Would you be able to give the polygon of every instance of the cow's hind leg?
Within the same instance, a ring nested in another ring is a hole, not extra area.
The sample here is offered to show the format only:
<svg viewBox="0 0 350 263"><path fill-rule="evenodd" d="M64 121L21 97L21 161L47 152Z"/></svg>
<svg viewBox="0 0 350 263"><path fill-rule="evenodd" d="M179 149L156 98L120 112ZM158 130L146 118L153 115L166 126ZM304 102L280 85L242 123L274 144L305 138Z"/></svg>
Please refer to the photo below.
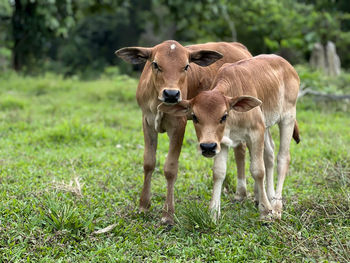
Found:
<svg viewBox="0 0 350 263"><path fill-rule="evenodd" d="M237 167L237 181L236 192L234 198L235 201L243 201L247 196L246 184L245 169L245 159L246 145L242 143L236 147L234 149L235 158Z"/></svg>
<svg viewBox="0 0 350 263"><path fill-rule="evenodd" d="M139 206L141 211L143 212L148 210L150 206L151 192L151 180L152 174L155 168L156 160L156 155L158 135L154 128L154 125L147 123L146 117L143 117L143 121L144 143L144 181L143 188L141 193Z"/></svg>
<svg viewBox="0 0 350 263"><path fill-rule="evenodd" d="M278 219L282 218L281 217L283 203L282 205L282 191L285 178L288 171L290 159L290 143L292 138L294 127L295 121L295 117L284 118L279 124L280 134L280 145L278 154L277 159L277 171L278 177L275 195L273 198L272 202L274 217Z"/></svg>
<svg viewBox="0 0 350 263"><path fill-rule="evenodd" d="M177 176L178 170L178 163L184 136L186 124L186 118L175 118L177 119L171 122L168 122L174 125L168 130L169 142L169 149L167 157L165 162L164 169L164 174L167 181L167 190L166 199L163 210L162 218L161 220L163 224L171 225L174 223L173 219L175 207L174 200L174 187Z"/></svg>
<svg viewBox="0 0 350 263"><path fill-rule="evenodd" d="M265 168L267 196L270 202L271 202L275 194L273 176L274 178L274 148L275 146L272 137L268 128L265 130L264 139L264 160ZM259 204L258 193L258 187L256 183L255 182L254 189L254 201L257 206Z"/></svg>

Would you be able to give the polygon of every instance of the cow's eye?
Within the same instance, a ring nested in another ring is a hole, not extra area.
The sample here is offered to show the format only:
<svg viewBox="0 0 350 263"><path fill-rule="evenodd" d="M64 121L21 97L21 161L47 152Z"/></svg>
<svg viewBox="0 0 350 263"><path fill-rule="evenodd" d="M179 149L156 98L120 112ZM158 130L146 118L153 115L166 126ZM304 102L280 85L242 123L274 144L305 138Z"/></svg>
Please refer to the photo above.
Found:
<svg viewBox="0 0 350 263"><path fill-rule="evenodd" d="M195 114L192 113L192 119L194 123L199 123L198 119Z"/></svg>
<svg viewBox="0 0 350 263"><path fill-rule="evenodd" d="M152 63L152 65L155 70L159 70L160 72L160 69L158 65L154 60Z"/></svg>
<svg viewBox="0 0 350 263"><path fill-rule="evenodd" d="M189 64L187 64L184 68L185 71L187 71L189 67Z"/></svg>
<svg viewBox="0 0 350 263"><path fill-rule="evenodd" d="M222 123L226 121L227 117L228 114L226 112L222 117L220 121L220 123Z"/></svg>

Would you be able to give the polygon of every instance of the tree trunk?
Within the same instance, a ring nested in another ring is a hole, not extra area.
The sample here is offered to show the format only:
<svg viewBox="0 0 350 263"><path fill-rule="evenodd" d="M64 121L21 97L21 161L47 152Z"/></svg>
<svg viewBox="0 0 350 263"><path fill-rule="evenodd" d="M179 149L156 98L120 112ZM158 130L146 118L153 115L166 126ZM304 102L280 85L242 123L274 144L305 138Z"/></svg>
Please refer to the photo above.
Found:
<svg viewBox="0 0 350 263"><path fill-rule="evenodd" d="M28 59L32 54L33 44L33 40L30 38L31 30L36 30L32 26L31 20L35 14L35 10L38 2L25 1L21 0L15 0L14 9L11 21L12 27L12 35L14 43L12 49L13 68L17 71L21 71L24 65L28 63Z"/></svg>
<svg viewBox="0 0 350 263"><path fill-rule="evenodd" d="M328 75L332 76L336 76L340 75L341 67L340 63L340 59L337 53L336 52L336 48L334 43L330 41L327 42L326 50L326 54L328 69Z"/></svg>
<svg viewBox="0 0 350 263"><path fill-rule="evenodd" d="M325 51L323 45L319 43L315 43L311 54L310 60L310 64L312 68L321 70L326 73L327 69L325 57Z"/></svg>
<svg viewBox="0 0 350 263"><path fill-rule="evenodd" d="M337 76L339 75L341 70L340 59L336 52L336 48L334 43L330 41L328 41L326 47L325 47L320 43L315 43L315 44L312 51L310 59L310 64L312 68L321 70L328 75L333 76Z"/></svg>
<svg viewBox="0 0 350 263"><path fill-rule="evenodd" d="M21 19L22 7L21 0L15 0L15 9L13 13L11 21L12 25L12 34L14 42L13 48L12 49L13 63L13 67L15 71L20 71L22 67L20 52L21 33L22 33Z"/></svg>
<svg viewBox="0 0 350 263"><path fill-rule="evenodd" d="M237 41L237 33L234 21L231 19L227 11L226 7L223 7L222 10L223 17L228 25L231 31L232 41L235 42Z"/></svg>

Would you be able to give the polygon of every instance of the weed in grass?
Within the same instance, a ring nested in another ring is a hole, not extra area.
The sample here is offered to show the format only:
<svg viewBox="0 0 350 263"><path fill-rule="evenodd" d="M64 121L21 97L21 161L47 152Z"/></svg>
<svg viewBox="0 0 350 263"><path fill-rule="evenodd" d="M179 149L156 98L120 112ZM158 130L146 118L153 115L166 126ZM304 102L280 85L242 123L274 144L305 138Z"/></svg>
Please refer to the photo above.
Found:
<svg viewBox="0 0 350 263"><path fill-rule="evenodd" d="M78 177L75 177L74 179L74 183L72 180L67 184L63 182L59 182L53 181L52 186L53 184L53 188L62 191L69 192L79 197L82 197L82 190L81 192L82 185L80 182Z"/></svg>
<svg viewBox="0 0 350 263"><path fill-rule="evenodd" d="M214 231L218 225L213 221L210 210L209 210L208 206L198 202L199 201L192 201L190 202L185 202L179 207L177 212L178 216L176 216L176 222L181 228L192 232L196 232L205 233Z"/></svg>
<svg viewBox="0 0 350 263"><path fill-rule="evenodd" d="M58 201L49 199L44 205L42 209L39 210L42 218L42 225L50 231L65 231L63 230L70 231L76 234L80 230L82 230L84 225L79 214L77 210L73 205L64 203L63 204Z"/></svg>

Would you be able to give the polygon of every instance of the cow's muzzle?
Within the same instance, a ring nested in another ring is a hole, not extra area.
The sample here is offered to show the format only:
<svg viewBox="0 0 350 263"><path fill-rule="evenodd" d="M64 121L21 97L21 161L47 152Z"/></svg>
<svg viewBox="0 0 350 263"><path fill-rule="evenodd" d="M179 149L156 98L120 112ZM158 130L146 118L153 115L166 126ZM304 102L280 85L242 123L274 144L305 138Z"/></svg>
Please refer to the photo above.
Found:
<svg viewBox="0 0 350 263"><path fill-rule="evenodd" d="M165 103L174 104L180 102L180 90L176 90L164 89L163 92L163 98Z"/></svg>
<svg viewBox="0 0 350 263"><path fill-rule="evenodd" d="M217 143L200 143L200 148L202 151L202 155L206 157L214 157L216 155Z"/></svg>

